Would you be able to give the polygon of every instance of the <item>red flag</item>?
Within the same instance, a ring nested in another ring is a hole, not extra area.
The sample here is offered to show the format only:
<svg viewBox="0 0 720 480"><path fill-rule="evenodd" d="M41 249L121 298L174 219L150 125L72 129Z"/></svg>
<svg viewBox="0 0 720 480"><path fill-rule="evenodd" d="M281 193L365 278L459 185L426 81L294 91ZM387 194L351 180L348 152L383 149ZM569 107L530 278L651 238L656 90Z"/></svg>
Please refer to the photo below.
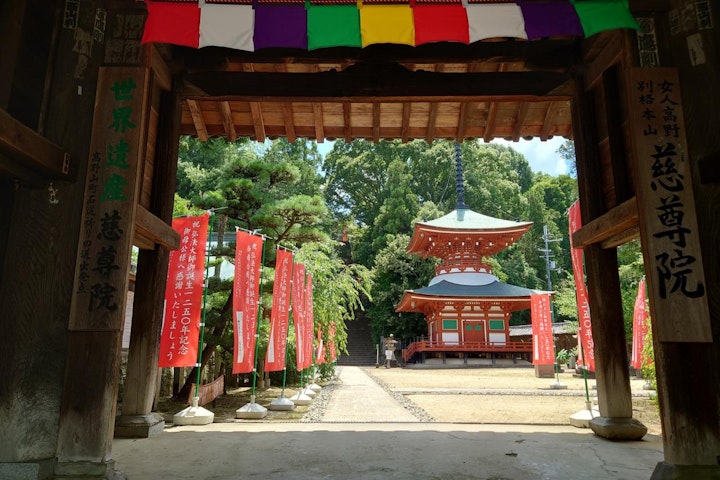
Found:
<svg viewBox="0 0 720 480"><path fill-rule="evenodd" d="M270 330L267 352L265 359L265 371L279 371L285 368L286 345L288 330L288 325L292 271L292 252L278 249L277 254L275 270L271 317Z"/></svg>
<svg viewBox="0 0 720 480"><path fill-rule="evenodd" d="M595 371L595 362L594 343L592 335L591 318L586 285L584 281L583 256L583 252L581 248L576 248L572 247L572 235L581 227L581 218L579 201L577 201L569 208L569 231L571 247L571 257L576 288L576 294L578 314L578 340L581 346L580 350L579 363L586 366L589 371Z"/></svg>
<svg viewBox="0 0 720 480"><path fill-rule="evenodd" d="M295 329L296 343L296 362L297 370L301 372L304 368L303 366L305 355L305 349L307 344L305 334L305 326L303 318L304 309L305 277L305 266L302 264L295 264L293 270L292 301L293 320Z"/></svg>
<svg viewBox="0 0 720 480"><path fill-rule="evenodd" d="M194 366L198 359L199 327L201 319L204 272L209 215L205 214L198 217L188 217L173 219L172 228L180 234L180 248L170 252L168 274L165 295L165 312L158 365L160 367L179 367Z"/></svg>
<svg viewBox="0 0 720 480"><path fill-rule="evenodd" d="M646 299L645 280L643 279L639 282L638 291L634 307L633 326L633 343L631 365L636 369L641 369L643 362L643 350L644 340L648 330L647 318L648 316L646 304Z"/></svg>
<svg viewBox="0 0 720 480"><path fill-rule="evenodd" d="M307 275L305 287L303 320L305 325L305 340L307 347L304 352L303 368L308 368L312 366L313 362L314 317L313 306L313 298L312 287L313 279L312 275Z"/></svg>
<svg viewBox="0 0 720 480"><path fill-rule="evenodd" d="M337 358L336 346L335 345L336 327L335 322L331 322L329 329L328 336L328 348L330 352L330 358L331 362L335 362Z"/></svg>
<svg viewBox="0 0 720 480"><path fill-rule="evenodd" d="M533 365L551 365L555 363L555 359L552 334L552 322L550 310L550 300L548 294L531 294L531 316L533 343Z"/></svg>
<svg viewBox="0 0 720 480"><path fill-rule="evenodd" d="M318 328L318 333L317 337L318 343L316 356L315 361L316 364L325 364L325 351L324 344L322 336L322 332L320 328Z"/></svg>
<svg viewBox="0 0 720 480"><path fill-rule="evenodd" d="M254 365L258 309L258 300L263 238L258 236L238 231L236 237L235 271L233 297L234 341L234 352L233 373L247 373L253 371Z"/></svg>

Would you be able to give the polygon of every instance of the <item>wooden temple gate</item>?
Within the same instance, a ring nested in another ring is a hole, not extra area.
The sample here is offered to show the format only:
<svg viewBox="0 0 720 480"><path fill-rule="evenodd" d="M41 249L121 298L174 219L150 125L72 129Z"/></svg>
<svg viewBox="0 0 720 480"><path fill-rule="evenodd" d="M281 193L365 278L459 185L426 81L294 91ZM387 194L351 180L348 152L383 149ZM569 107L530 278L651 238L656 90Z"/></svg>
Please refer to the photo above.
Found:
<svg viewBox="0 0 720 480"><path fill-rule="evenodd" d="M115 424L123 293L127 291L130 245L140 246L133 328L123 413L117 428L148 436L160 423L152 413L162 301L154 292L163 291L168 253L178 242L170 227L179 135L273 138L423 138L469 138L574 136L584 226L574 236L574 245L584 247L597 360L597 381L601 415L594 430L607 438L636 438L642 426L633 421L615 247L639 235L642 241L650 290L665 457L652 478L718 478L720 474L720 299L718 226L720 154L718 83L720 72L718 14L705 0L630 1L631 9L644 25L639 34L619 30L601 33L588 39L482 42L468 46L442 45L412 49L389 46L322 52L277 51L252 53L140 47L145 6L128 0L71 0L52 2L9 0L0 4L0 301L4 310L0 320L0 476L19 471L26 478L104 478L113 474L111 445ZM98 240L98 221L118 213L119 238ZM118 253L116 263L87 266L87 254L112 247ZM113 102L118 114L130 110L134 131L108 130L118 119L108 105ZM126 188L101 202L93 189L113 186ZM110 169L103 178L115 178L113 185L95 184L97 169ZM651 83L658 89L656 101L639 90ZM678 129L661 131L658 113ZM99 146L113 141L113 151ZM86 279L87 292L77 288Z"/></svg>

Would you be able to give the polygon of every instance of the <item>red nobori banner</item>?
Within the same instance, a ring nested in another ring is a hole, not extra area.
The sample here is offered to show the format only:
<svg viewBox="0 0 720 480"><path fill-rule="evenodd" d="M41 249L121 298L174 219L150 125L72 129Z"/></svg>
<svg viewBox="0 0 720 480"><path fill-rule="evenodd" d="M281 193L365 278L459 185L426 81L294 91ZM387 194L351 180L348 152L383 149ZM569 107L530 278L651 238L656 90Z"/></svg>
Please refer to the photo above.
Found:
<svg viewBox="0 0 720 480"><path fill-rule="evenodd" d="M550 300L548 294L531 294L531 315L533 346L533 365L552 365L555 361L552 333L552 322L550 308Z"/></svg>
<svg viewBox="0 0 720 480"><path fill-rule="evenodd" d="M322 331L321 328L318 328L318 333L317 337L318 343L316 356L315 360L316 364L320 365L325 363L325 350L324 343L322 335Z"/></svg>
<svg viewBox="0 0 720 480"><path fill-rule="evenodd" d="M307 347L304 351L304 355L303 368L308 368L312 366L313 360L314 321L313 300L313 278L311 274L308 274L306 280L304 302L305 308L303 313L303 319L305 326L305 340Z"/></svg>
<svg viewBox="0 0 720 480"><path fill-rule="evenodd" d="M591 371L595 371L595 362L594 343L592 334L590 308L588 300L587 289L584 280L583 257L583 249L572 247L572 235L581 227L581 217L579 201L577 201L569 208L569 232L571 247L571 257L574 277L576 288L576 294L578 314L578 341L580 344L579 363Z"/></svg>
<svg viewBox="0 0 720 480"><path fill-rule="evenodd" d="M643 279L639 282L638 291L634 307L633 326L633 338L631 364L635 369L640 369L643 364L643 349L645 337L647 335L648 327L647 320L648 316L646 298L645 280Z"/></svg>
<svg viewBox="0 0 720 480"><path fill-rule="evenodd" d="M263 238L259 236L237 231L236 237L235 273L233 295L234 341L234 350L233 373L247 373L253 371L254 365L257 323L259 291Z"/></svg>
<svg viewBox="0 0 720 480"><path fill-rule="evenodd" d="M276 259L270 328L267 352L265 360L265 371L279 371L284 369L286 365L286 344L287 340L292 271L292 265L293 253L285 250L278 250Z"/></svg>
<svg viewBox="0 0 720 480"><path fill-rule="evenodd" d="M292 303L293 320L294 324L296 341L296 364L298 372L303 370L303 361L306 355L305 348L312 350L312 345L308 346L306 341L304 317L305 269L304 264L295 264L293 270Z"/></svg>
<svg viewBox="0 0 720 480"><path fill-rule="evenodd" d="M335 342L336 332L336 326L335 322L331 322L329 328L328 337L328 348L330 352L330 361L335 362L337 358L337 354Z"/></svg>
<svg viewBox="0 0 720 480"><path fill-rule="evenodd" d="M180 248L170 252L168 273L165 296L165 310L158 365L160 367L181 367L194 366L198 359L199 327L201 319L205 261L209 214L198 216L173 219L172 226L180 235Z"/></svg>

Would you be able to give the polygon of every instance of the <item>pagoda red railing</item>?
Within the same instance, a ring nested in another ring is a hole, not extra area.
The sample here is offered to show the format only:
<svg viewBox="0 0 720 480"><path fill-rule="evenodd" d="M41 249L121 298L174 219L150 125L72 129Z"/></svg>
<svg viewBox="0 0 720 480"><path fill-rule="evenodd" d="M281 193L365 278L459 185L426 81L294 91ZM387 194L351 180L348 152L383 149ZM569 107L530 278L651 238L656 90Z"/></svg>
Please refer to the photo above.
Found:
<svg viewBox="0 0 720 480"><path fill-rule="evenodd" d="M406 362L416 353L421 352L461 352L484 353L532 353L532 343L528 342L506 342L502 343L484 342L465 342L461 343L453 342L449 343L424 340L411 343L407 348L402 350L403 361Z"/></svg>

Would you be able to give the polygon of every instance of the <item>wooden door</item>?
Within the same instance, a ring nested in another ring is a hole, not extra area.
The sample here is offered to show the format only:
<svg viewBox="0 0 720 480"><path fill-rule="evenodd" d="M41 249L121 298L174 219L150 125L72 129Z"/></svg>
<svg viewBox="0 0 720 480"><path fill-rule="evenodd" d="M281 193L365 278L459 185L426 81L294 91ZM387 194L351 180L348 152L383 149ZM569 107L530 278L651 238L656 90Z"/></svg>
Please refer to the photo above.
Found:
<svg viewBox="0 0 720 480"><path fill-rule="evenodd" d="M475 321L467 320L463 322L463 338L465 343L471 343L475 342L480 343L486 343L486 328L485 321Z"/></svg>

